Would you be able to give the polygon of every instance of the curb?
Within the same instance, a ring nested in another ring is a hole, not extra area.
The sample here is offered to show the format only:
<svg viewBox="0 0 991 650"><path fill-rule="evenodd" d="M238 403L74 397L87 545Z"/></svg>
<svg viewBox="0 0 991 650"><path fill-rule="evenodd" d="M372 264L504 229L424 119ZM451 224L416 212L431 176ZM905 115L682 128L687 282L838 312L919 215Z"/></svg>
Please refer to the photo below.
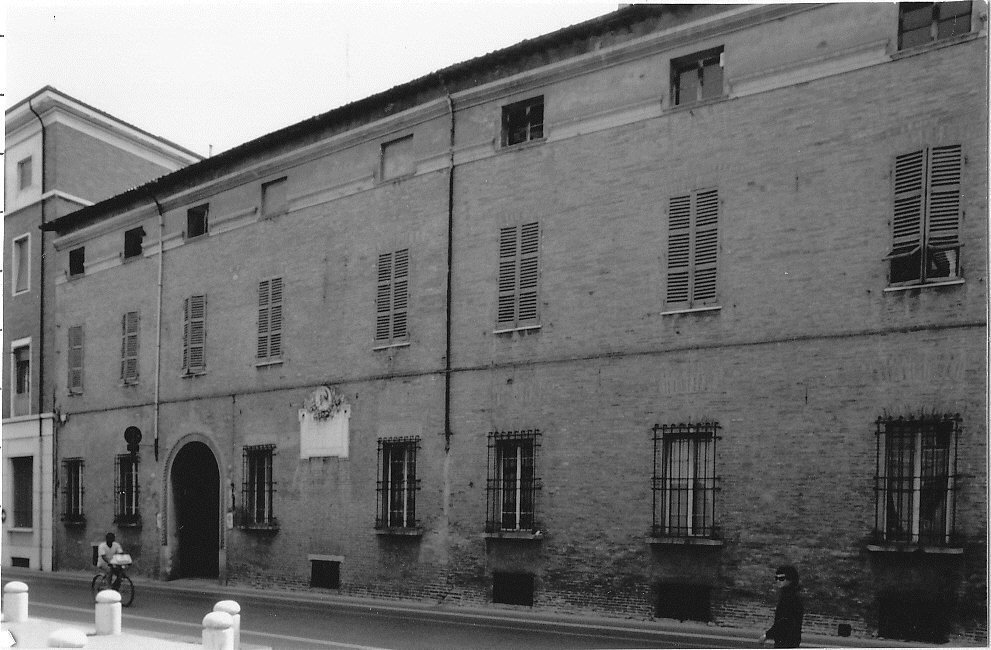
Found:
<svg viewBox="0 0 991 650"><path fill-rule="evenodd" d="M208 579L180 579L172 581L159 581L139 576L131 576L137 590L187 592L216 595L224 598L241 597L259 601L297 602L326 605L338 609L371 609L433 618L439 621L450 620L474 621L480 624L503 622L564 630L582 629L605 632L622 632L644 638L671 635L708 638L734 642L751 641L756 647L756 640L763 630L755 628L724 627L710 624L681 622L667 619L640 620L502 608L499 604L491 607L462 606L424 601L352 596L320 592L298 592L286 590L270 590L241 586L224 586ZM802 647L888 647L895 648L941 647L933 644L916 643L874 638L842 637L804 633ZM30 581L32 577L56 581L65 580L88 583L95 572L79 571L42 572L4 567L4 577Z"/></svg>

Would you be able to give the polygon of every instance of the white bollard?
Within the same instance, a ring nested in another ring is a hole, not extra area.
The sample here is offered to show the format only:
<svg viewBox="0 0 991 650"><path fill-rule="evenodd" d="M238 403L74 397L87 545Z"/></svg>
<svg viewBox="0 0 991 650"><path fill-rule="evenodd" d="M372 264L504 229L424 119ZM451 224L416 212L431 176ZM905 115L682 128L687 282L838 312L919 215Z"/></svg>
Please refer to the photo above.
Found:
<svg viewBox="0 0 991 650"><path fill-rule="evenodd" d="M224 600L216 603L213 610L215 612L224 612L230 614L233 622L232 626L233 646L233 650L240 650L240 606L236 601L230 600Z"/></svg>
<svg viewBox="0 0 991 650"><path fill-rule="evenodd" d="M96 595L95 618L96 635L121 635L121 618L122 614L121 595L115 590L102 590Z"/></svg>
<svg viewBox="0 0 991 650"><path fill-rule="evenodd" d="M87 643L87 635L81 630L70 628L53 631L47 638L47 648L84 648Z"/></svg>
<svg viewBox="0 0 991 650"><path fill-rule="evenodd" d="M207 614L202 621L203 628L202 633L202 647L206 650L233 650L233 620L230 614L224 612L214 611Z"/></svg>
<svg viewBox="0 0 991 650"><path fill-rule="evenodd" d="M16 581L8 582L4 587L3 602L4 618L6 622L13 623L25 622L28 617L28 585L22 582Z"/></svg>

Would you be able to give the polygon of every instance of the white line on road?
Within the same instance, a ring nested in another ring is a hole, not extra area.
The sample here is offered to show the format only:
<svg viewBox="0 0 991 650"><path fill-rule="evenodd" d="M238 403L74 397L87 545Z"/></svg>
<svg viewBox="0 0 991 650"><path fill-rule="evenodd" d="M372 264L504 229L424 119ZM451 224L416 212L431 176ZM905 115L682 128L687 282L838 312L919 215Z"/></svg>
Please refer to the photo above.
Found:
<svg viewBox="0 0 991 650"><path fill-rule="evenodd" d="M313 645L317 645L346 650L393 650L387 648L329 641L325 640L252 631L242 628L241 632L243 636L262 637L287 641L303 642ZM202 630L202 625L186 622L131 614L127 614L125 618L149 622L174 625ZM35 606L82 613L87 614L92 613L92 608L85 608L43 603L34 603ZM127 632L140 636L141 632Z"/></svg>

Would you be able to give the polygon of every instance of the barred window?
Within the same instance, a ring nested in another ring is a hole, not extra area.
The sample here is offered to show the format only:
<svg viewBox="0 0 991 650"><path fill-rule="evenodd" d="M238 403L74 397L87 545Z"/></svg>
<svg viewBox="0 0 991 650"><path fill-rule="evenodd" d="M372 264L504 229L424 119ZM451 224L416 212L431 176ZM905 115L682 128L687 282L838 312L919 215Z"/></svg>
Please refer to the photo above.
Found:
<svg viewBox="0 0 991 650"><path fill-rule="evenodd" d="M891 543L913 543L936 546L950 544L955 532L955 504L957 447L962 421L959 415L947 415L902 418L880 417L876 420L877 454L875 489L877 496L875 529L880 541Z"/></svg>
<svg viewBox="0 0 991 650"><path fill-rule="evenodd" d="M138 350L140 317L137 311L124 313L122 320L122 332L120 378L123 385L138 383Z"/></svg>
<svg viewBox="0 0 991 650"><path fill-rule="evenodd" d="M485 532L512 531L537 531L537 523L535 519L537 493L541 486L541 481L536 474L536 451L539 446L540 431L536 429L489 432L488 438L487 520Z"/></svg>
<svg viewBox="0 0 991 650"><path fill-rule="evenodd" d="M139 479L138 475L139 457L134 454L120 454L115 457L115 511L114 522L123 525L132 525L140 523L139 498Z"/></svg>
<svg viewBox="0 0 991 650"><path fill-rule="evenodd" d="M80 522L85 520L83 504L84 488L83 476L84 462L82 458L67 458L62 461L63 475L63 485L62 489L63 503L62 520L68 522Z"/></svg>
<svg viewBox="0 0 991 650"><path fill-rule="evenodd" d="M416 458L420 437L400 438L382 439L378 440L378 464L379 474L377 483L378 505L376 520L376 529L399 528L416 528L419 524L416 515L416 494L420 486L416 473Z"/></svg>
<svg viewBox="0 0 991 650"><path fill-rule="evenodd" d="M205 336L206 314L206 295L195 295L184 299L183 310L184 317L182 370L185 375L197 374L205 372Z"/></svg>
<svg viewBox="0 0 991 650"><path fill-rule="evenodd" d="M68 330L67 361L68 372L67 385L69 394L82 394L83 390L83 326L71 326Z"/></svg>
<svg viewBox="0 0 991 650"><path fill-rule="evenodd" d="M280 276L268 280L260 281L258 289L258 316L256 361L277 361L281 359L282 353L283 327L283 280Z"/></svg>
<svg viewBox="0 0 991 650"><path fill-rule="evenodd" d="M376 312L375 344L387 344L403 341L408 338L409 276L409 249L403 249L393 252L379 254L378 258L377 277Z"/></svg>
<svg viewBox="0 0 991 650"><path fill-rule="evenodd" d="M251 526L271 526L277 523L274 515L273 500L276 484L273 478L273 459L276 445L269 444L243 447L242 525Z"/></svg>
<svg viewBox="0 0 991 650"><path fill-rule="evenodd" d="M715 474L715 446L718 439L719 424L714 421L692 424L654 425L653 430L654 452L653 491L653 535L660 537L712 537L715 531L715 496L717 488L717 478Z"/></svg>

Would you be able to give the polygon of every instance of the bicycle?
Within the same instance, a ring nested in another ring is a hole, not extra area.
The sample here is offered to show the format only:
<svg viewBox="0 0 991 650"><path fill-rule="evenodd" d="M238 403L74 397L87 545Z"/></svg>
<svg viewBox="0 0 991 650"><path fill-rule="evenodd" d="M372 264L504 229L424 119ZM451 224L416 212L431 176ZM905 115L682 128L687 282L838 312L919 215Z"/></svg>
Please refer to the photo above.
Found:
<svg viewBox="0 0 991 650"><path fill-rule="evenodd" d="M128 607L133 602L134 594L134 586L132 580L127 576L125 567L131 564L130 556L126 554L122 556L115 556L111 564L114 570L109 575L102 572L95 575L91 582L91 592L94 598L99 591L110 589L118 592L121 597L121 606Z"/></svg>

